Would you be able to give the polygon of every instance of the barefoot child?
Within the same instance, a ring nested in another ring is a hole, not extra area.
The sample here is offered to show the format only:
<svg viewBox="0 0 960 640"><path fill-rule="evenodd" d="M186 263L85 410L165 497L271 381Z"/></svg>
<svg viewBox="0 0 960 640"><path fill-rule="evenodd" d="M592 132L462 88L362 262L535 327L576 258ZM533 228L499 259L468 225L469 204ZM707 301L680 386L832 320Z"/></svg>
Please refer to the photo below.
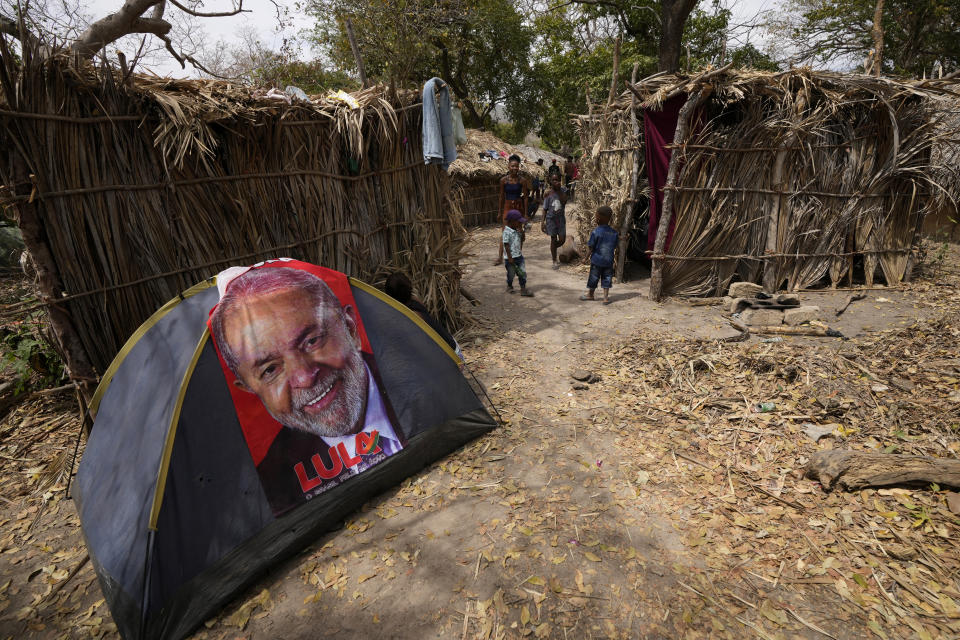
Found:
<svg viewBox="0 0 960 640"><path fill-rule="evenodd" d="M503 231L502 238L502 245L507 275L507 293L514 293L513 282L514 276L518 276L520 287L521 296L531 297L534 295L526 290L526 273L524 267L524 260L521 251L526 220L518 210L510 210L506 217L506 226Z"/></svg>
<svg viewBox="0 0 960 640"><path fill-rule="evenodd" d="M595 300L595 289L600 282L604 293L603 304L609 304L609 291L612 281L614 252L618 239L618 232L608 225L612 217L612 209L608 206L600 206L597 211L595 218L598 226L592 231L588 243L590 251L590 268L586 294L580 296L580 300Z"/></svg>
<svg viewBox="0 0 960 640"><path fill-rule="evenodd" d="M550 188L543 201L543 219L541 223L541 230L550 236L550 249L552 260L552 266L554 270L559 269L557 251L566 242L565 207L567 200L567 191L562 187L559 175L551 175L550 180Z"/></svg>

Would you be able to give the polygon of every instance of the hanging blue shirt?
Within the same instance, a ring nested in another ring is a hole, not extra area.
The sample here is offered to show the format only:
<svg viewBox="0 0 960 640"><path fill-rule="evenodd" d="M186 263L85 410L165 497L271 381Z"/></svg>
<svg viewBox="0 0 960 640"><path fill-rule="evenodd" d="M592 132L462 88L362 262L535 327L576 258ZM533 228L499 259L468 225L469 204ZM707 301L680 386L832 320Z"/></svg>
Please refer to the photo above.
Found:
<svg viewBox="0 0 960 640"><path fill-rule="evenodd" d="M599 225L592 231L588 243L588 247L592 250L591 260L591 264L601 267L612 267L614 260L614 253L618 240L618 232L608 225Z"/></svg>

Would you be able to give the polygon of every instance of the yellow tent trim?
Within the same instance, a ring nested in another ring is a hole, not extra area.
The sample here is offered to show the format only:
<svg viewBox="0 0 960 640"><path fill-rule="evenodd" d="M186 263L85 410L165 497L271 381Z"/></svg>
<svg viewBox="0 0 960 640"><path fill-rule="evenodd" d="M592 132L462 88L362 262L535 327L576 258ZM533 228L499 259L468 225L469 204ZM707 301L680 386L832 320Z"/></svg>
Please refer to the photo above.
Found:
<svg viewBox="0 0 960 640"><path fill-rule="evenodd" d="M215 285L215 277L203 281L186 290L179 296L167 302L147 319L130 337L113 360L101 379L90 403L89 410L94 414L98 411L99 405L114 376L126 357L141 338L161 319L182 301Z"/></svg>
<svg viewBox="0 0 960 640"><path fill-rule="evenodd" d="M170 425L168 429L158 473L157 483L155 489L149 524L149 529L155 531L163 499L171 455L178 424L186 391L198 361L209 336L209 330L205 328L182 379L180 385Z"/></svg>
<svg viewBox="0 0 960 640"><path fill-rule="evenodd" d="M374 296L401 312L419 327L439 345L458 365L461 364L461 359L445 340L415 312L385 293L363 282L349 277L350 284L361 290Z"/></svg>

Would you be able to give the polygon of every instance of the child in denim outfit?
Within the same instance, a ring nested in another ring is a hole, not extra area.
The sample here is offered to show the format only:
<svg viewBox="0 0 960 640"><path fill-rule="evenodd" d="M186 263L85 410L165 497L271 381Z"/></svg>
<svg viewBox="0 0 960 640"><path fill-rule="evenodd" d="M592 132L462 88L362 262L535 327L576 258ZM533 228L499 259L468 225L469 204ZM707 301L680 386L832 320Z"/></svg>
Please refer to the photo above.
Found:
<svg viewBox="0 0 960 640"><path fill-rule="evenodd" d="M594 294L598 283L602 286L604 294L603 305L609 304L609 290L612 284L614 253L618 240L619 233L608 225L612 218L612 209L608 206L600 206L597 211L595 217L598 226L592 231L588 243L590 251L590 268L586 294L580 296L580 300L595 300Z"/></svg>
<svg viewBox="0 0 960 640"><path fill-rule="evenodd" d="M502 239L503 250L507 275L507 293L514 293L513 282L515 275L519 280L521 296L531 297L534 295L526 289L526 273L524 267L524 260L521 250L524 237L524 225L527 221L518 210L509 210L506 217L506 226L503 230Z"/></svg>

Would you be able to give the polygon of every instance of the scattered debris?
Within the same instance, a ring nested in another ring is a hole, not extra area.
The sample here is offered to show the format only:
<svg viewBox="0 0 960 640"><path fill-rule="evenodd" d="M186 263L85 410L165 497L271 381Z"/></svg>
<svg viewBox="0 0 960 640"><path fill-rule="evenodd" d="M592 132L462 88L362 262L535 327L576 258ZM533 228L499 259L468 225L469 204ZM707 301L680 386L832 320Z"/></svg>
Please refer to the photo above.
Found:
<svg viewBox="0 0 960 640"><path fill-rule="evenodd" d="M750 282L735 282L730 284L728 291L728 296L734 298L750 298L763 291L763 287L761 285Z"/></svg>
<svg viewBox="0 0 960 640"><path fill-rule="evenodd" d="M819 442L820 439L834 434L836 430L836 424L818 425L811 423L803 423L801 427L804 433L815 442Z"/></svg>

